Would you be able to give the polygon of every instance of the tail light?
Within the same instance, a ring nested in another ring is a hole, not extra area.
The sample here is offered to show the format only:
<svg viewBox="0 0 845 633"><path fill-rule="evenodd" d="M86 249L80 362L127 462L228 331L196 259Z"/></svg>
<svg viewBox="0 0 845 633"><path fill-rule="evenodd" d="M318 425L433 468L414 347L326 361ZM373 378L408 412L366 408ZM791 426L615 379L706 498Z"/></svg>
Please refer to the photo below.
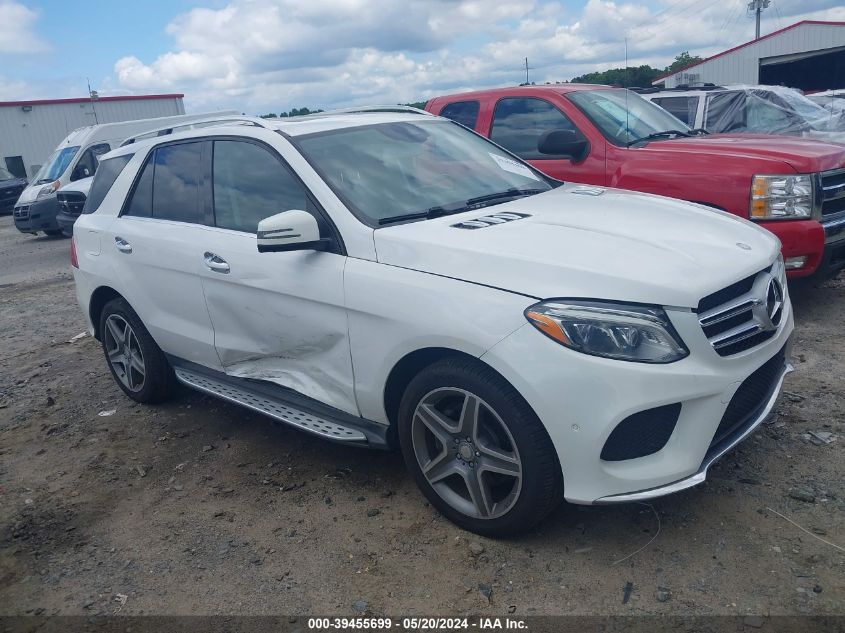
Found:
<svg viewBox="0 0 845 633"><path fill-rule="evenodd" d="M73 236L71 240L70 251L70 262L73 267L78 269L79 267L75 239Z"/></svg>

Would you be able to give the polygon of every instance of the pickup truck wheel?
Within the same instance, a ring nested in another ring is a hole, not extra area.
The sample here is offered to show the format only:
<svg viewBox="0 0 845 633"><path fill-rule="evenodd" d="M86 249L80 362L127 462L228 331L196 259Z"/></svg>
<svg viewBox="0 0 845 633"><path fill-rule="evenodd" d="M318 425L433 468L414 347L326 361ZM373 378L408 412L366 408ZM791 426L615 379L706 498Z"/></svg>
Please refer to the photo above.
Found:
<svg viewBox="0 0 845 633"><path fill-rule="evenodd" d="M173 372L164 354L155 342L135 312L123 298L117 298L110 301L104 306L100 320L101 341L106 360L113 377L124 393L137 402L146 403L158 402L166 398L172 393L175 381Z"/></svg>
<svg viewBox="0 0 845 633"><path fill-rule="evenodd" d="M506 536L529 530L556 507L562 497L563 483L557 456L546 430L529 406L513 387L488 367L472 360L448 359L428 366L410 382L400 405L398 424L399 438L405 462L425 496L442 514L461 527L486 536Z"/></svg>

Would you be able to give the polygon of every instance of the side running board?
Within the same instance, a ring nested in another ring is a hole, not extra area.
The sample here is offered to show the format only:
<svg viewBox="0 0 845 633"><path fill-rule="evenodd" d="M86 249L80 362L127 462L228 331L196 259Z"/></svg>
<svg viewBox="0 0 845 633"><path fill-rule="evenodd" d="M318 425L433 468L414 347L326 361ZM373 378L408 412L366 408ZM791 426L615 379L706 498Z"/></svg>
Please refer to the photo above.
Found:
<svg viewBox="0 0 845 633"><path fill-rule="evenodd" d="M240 405L308 432L333 441L377 448L387 448L386 436L386 426L337 412L350 420L344 420L329 414L317 414L305 411L287 400L266 393L276 387L225 376L214 376L202 371L176 366L174 370L178 380L189 387Z"/></svg>

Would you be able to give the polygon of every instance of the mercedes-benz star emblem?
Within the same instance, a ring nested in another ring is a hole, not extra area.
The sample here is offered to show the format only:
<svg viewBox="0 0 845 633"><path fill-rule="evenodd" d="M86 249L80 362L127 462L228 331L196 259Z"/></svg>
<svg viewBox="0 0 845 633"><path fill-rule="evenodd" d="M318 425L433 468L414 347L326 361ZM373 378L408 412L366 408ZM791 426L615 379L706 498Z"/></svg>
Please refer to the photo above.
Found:
<svg viewBox="0 0 845 633"><path fill-rule="evenodd" d="M771 329L776 328L780 320L780 315L783 302L783 291L778 281L773 277L769 283L767 288L766 305L766 310L769 322L771 323Z"/></svg>

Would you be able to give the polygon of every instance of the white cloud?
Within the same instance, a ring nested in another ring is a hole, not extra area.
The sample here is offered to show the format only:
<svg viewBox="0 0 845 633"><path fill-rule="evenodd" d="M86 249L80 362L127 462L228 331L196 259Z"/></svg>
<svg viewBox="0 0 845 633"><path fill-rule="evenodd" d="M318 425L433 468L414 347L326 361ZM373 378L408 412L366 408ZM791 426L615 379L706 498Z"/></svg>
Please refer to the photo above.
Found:
<svg viewBox="0 0 845 633"><path fill-rule="evenodd" d="M506 3L489 0L345 0L232 0L219 9L197 8L175 18L165 29L174 41L173 50L146 62L130 55L117 60L114 69L117 88L123 91L179 90L186 93L190 108L236 107L248 112L268 112L302 106L329 108L362 103L393 103L424 99L441 93L486 86L515 84L523 79L522 62L528 56L535 82L565 80L583 73L624 64L626 38L630 65L666 66L681 50L706 56L748 40L754 28L745 12L746 0L729 0L708 4L662 0L656 8L642 1L587 0L581 10L569 10L560 3L516 0ZM845 19L841 0L779 0L777 12L770 9L764 14L764 33L803 19Z"/></svg>
<svg viewBox="0 0 845 633"><path fill-rule="evenodd" d="M10 0L6 1L0 0L0 53L19 54L36 53L48 50L48 45L33 31L38 18L38 13L22 4Z"/></svg>

